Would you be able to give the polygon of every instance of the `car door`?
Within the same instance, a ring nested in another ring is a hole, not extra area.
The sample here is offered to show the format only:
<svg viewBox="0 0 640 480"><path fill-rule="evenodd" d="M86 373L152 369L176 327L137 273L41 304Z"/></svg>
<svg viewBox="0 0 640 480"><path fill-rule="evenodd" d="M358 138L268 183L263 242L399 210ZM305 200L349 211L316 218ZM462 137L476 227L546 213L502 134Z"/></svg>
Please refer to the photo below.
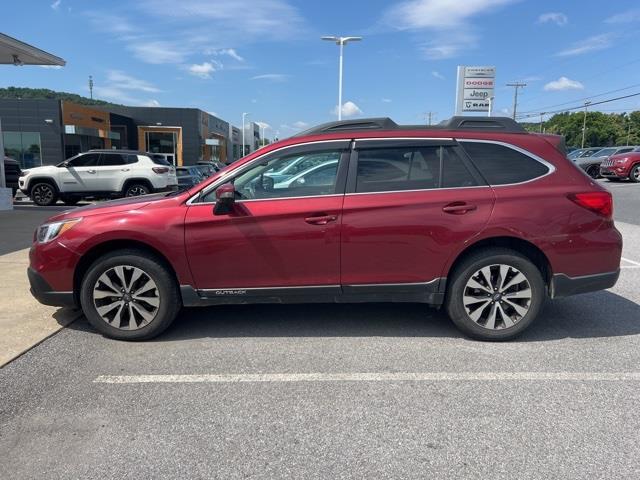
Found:
<svg viewBox="0 0 640 480"><path fill-rule="evenodd" d="M326 141L302 146L288 147L265 155L223 177L189 206L185 220L185 240L188 259L197 289L219 295L269 295L330 294L339 292L340 230L341 214L350 141ZM312 156L324 153L327 162L334 162L333 180L310 184L298 183L294 185L276 184L269 174L280 169L295 156ZM232 181L236 190L236 200L232 213L214 216L215 188Z"/></svg>
<svg viewBox="0 0 640 480"><path fill-rule="evenodd" d="M63 192L92 192L99 191L100 187L98 175L98 165L100 157L100 153L93 153L89 152L75 157L67 161L65 166L60 166L59 178Z"/></svg>
<svg viewBox="0 0 640 480"><path fill-rule="evenodd" d="M494 202L493 190L483 180L453 140L356 140L343 208L341 259L341 277L345 293L391 292L406 289L424 290L425 285L437 286L445 264L451 253L479 232L488 221Z"/></svg>
<svg viewBox="0 0 640 480"><path fill-rule="evenodd" d="M122 154L117 152L101 154L98 165L98 171L99 187L101 191L111 192L115 192L120 190L124 184L124 178L131 176L131 164L137 163L137 156L128 154ZM136 157L130 159L129 157Z"/></svg>

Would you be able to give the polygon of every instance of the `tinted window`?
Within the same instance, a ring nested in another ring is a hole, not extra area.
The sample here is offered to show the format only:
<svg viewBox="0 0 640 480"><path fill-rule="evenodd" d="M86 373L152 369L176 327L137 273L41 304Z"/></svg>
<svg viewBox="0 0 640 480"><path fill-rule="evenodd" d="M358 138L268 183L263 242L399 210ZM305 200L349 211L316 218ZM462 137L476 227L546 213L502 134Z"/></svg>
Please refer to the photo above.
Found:
<svg viewBox="0 0 640 480"><path fill-rule="evenodd" d="M356 192L373 192L428 189L473 186L477 184L464 164L451 147L431 146L417 147L385 148L365 149L359 150L356 186Z"/></svg>
<svg viewBox="0 0 640 480"><path fill-rule="evenodd" d="M69 165L73 167L84 167L97 166L100 154L94 153L88 153L79 156L70 160L69 161Z"/></svg>
<svg viewBox="0 0 640 480"><path fill-rule="evenodd" d="M126 163L129 164L137 163L138 161L138 156L134 154L127 154L126 157Z"/></svg>
<svg viewBox="0 0 640 480"><path fill-rule="evenodd" d="M629 148L624 148L617 151L617 154L623 153L627 153L632 151L633 149L633 147L627 147Z"/></svg>
<svg viewBox="0 0 640 480"><path fill-rule="evenodd" d="M239 200L248 199L262 199L326 195L335 193L338 163L342 152L338 150L328 150L326 151L316 151L306 154L286 155L272 158L266 161L258 161L248 169L231 180L236 189L236 195ZM282 171L295 160L299 159L303 160L313 158L312 166L296 175L283 174ZM211 191L204 196L202 202L215 202L215 191Z"/></svg>
<svg viewBox="0 0 640 480"><path fill-rule="evenodd" d="M125 165L126 161L125 156L115 153L108 153L106 154L102 154L99 164L101 166L114 166Z"/></svg>
<svg viewBox="0 0 640 480"><path fill-rule="evenodd" d="M516 150L499 144L475 142L461 142L464 148L479 171L491 185L500 185L518 183L533 179L548 173L548 167L536 160Z"/></svg>
<svg viewBox="0 0 640 480"><path fill-rule="evenodd" d="M176 174L178 177L182 177L189 176L191 175L188 169L184 168L176 168Z"/></svg>
<svg viewBox="0 0 640 480"><path fill-rule="evenodd" d="M166 166L171 166L171 163L163 156L155 155L151 155L150 157L152 161L156 164Z"/></svg>

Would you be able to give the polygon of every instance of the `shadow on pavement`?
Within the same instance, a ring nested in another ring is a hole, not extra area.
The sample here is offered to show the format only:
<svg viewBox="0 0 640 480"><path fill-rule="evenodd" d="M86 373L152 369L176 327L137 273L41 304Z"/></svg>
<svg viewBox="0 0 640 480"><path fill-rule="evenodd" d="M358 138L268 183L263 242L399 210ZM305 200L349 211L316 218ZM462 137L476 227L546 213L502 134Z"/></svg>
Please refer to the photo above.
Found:
<svg viewBox="0 0 640 480"><path fill-rule="evenodd" d="M206 338L263 337L447 337L459 338L463 336L449 320L443 310L438 310L419 304L382 304L310 304L288 305L242 305L184 309L168 331L156 338L152 342L164 342ZM548 302L535 323L521 336L512 342L548 341L569 338L600 338L636 335L640 334L640 305L611 292L603 291ZM94 331L84 319L71 324L68 328L86 331Z"/></svg>

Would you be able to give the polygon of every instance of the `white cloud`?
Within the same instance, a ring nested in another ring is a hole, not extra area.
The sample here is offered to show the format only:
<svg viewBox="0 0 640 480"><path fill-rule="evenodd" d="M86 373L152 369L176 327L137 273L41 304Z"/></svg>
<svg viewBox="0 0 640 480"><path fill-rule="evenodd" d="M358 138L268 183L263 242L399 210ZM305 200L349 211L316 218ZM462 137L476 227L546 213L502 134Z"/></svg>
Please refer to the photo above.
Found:
<svg viewBox="0 0 640 480"><path fill-rule="evenodd" d="M212 49L214 50L206 49L204 54L208 54L216 56L227 56L232 58L239 62L243 62L246 60L240 56L234 48L226 48L222 49Z"/></svg>
<svg viewBox="0 0 640 480"><path fill-rule="evenodd" d="M62 66L58 65L39 65L40 68L51 69L53 69L58 70L63 68Z"/></svg>
<svg viewBox="0 0 640 480"><path fill-rule="evenodd" d="M391 99L387 98L383 98L380 100L384 103L391 103L392 101Z"/></svg>
<svg viewBox="0 0 640 480"><path fill-rule="evenodd" d="M134 90L153 93L162 91L149 82L128 75L118 70L110 70L107 76L107 80L109 84L116 86L121 89L128 90Z"/></svg>
<svg viewBox="0 0 640 480"><path fill-rule="evenodd" d="M154 99L150 99L142 104L142 106L153 107L159 107L160 105L159 101L158 101Z"/></svg>
<svg viewBox="0 0 640 480"><path fill-rule="evenodd" d="M592 36L581 41L575 43L568 48L560 51L556 53L556 56L570 56L579 55L608 48L613 45L613 34L609 33Z"/></svg>
<svg viewBox="0 0 640 480"><path fill-rule="evenodd" d="M262 129L270 129L271 127L272 126L265 122L260 122L256 121L255 123Z"/></svg>
<svg viewBox="0 0 640 480"><path fill-rule="evenodd" d="M212 63L208 62L204 62L201 64L193 64L187 68L190 74L204 79L209 79L214 72L219 68Z"/></svg>
<svg viewBox="0 0 640 480"><path fill-rule="evenodd" d="M550 82L545 85L544 88L545 91L552 91L575 90L579 90L584 89L584 85L578 81L570 79L564 76L562 76L558 79Z"/></svg>
<svg viewBox="0 0 640 480"><path fill-rule="evenodd" d="M167 41L142 41L136 40L129 44L127 48L132 51L135 57L144 62L152 64L173 64L180 63L184 60L186 53L183 47L178 44Z"/></svg>
<svg viewBox="0 0 640 480"><path fill-rule="evenodd" d="M267 80L275 82L282 82L286 81L289 77L289 75L283 74L272 73L270 74L263 74L252 77L250 78L253 80Z"/></svg>
<svg viewBox="0 0 640 480"><path fill-rule="evenodd" d="M542 14L538 17L538 23L544 24L545 23L554 23L559 26L565 26L568 22L568 17L564 13L558 12L550 12Z"/></svg>
<svg viewBox="0 0 640 480"><path fill-rule="evenodd" d="M297 121L293 123L293 127L298 129L302 129L310 127L308 126L310 125L306 122L302 121Z"/></svg>
<svg viewBox="0 0 640 480"><path fill-rule="evenodd" d="M352 101L345 101L342 106L342 117L351 117L359 115L363 113L361 109ZM336 116L338 112L338 106L336 106L331 113Z"/></svg>
<svg viewBox="0 0 640 480"><path fill-rule="evenodd" d="M633 9L625 12L608 17L605 21L606 23L615 24L626 23L630 23L640 21L640 9Z"/></svg>
<svg viewBox="0 0 640 480"><path fill-rule="evenodd" d="M515 0L411 0L401 2L387 11L385 17L386 22L397 29L404 30L430 29L439 30L444 30L458 27L464 24L474 16L486 13L495 8L515 2Z"/></svg>
<svg viewBox="0 0 640 480"><path fill-rule="evenodd" d="M436 71L432 71L431 73L433 77L434 77L441 80L445 80L445 77L440 72Z"/></svg>
<svg viewBox="0 0 640 480"><path fill-rule="evenodd" d="M61 3L62 0L56 0L50 5L52 9L56 10L60 7Z"/></svg>

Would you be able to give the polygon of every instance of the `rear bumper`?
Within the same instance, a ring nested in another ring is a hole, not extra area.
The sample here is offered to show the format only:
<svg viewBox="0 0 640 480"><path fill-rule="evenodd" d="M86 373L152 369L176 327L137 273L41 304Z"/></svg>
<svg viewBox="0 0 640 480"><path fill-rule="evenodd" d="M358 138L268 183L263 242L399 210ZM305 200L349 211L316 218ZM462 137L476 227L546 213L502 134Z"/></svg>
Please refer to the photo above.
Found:
<svg viewBox="0 0 640 480"><path fill-rule="evenodd" d="M31 294L41 303L45 305L62 307L67 306L74 306L76 305L73 292L68 292L54 291L42 276L33 269L29 267L27 273L30 285Z"/></svg>
<svg viewBox="0 0 640 480"><path fill-rule="evenodd" d="M551 298L560 298L578 294L592 292L613 287L616 283L620 274L619 268L617 271L598 274L575 277L570 277L564 274L554 274L551 285Z"/></svg>

